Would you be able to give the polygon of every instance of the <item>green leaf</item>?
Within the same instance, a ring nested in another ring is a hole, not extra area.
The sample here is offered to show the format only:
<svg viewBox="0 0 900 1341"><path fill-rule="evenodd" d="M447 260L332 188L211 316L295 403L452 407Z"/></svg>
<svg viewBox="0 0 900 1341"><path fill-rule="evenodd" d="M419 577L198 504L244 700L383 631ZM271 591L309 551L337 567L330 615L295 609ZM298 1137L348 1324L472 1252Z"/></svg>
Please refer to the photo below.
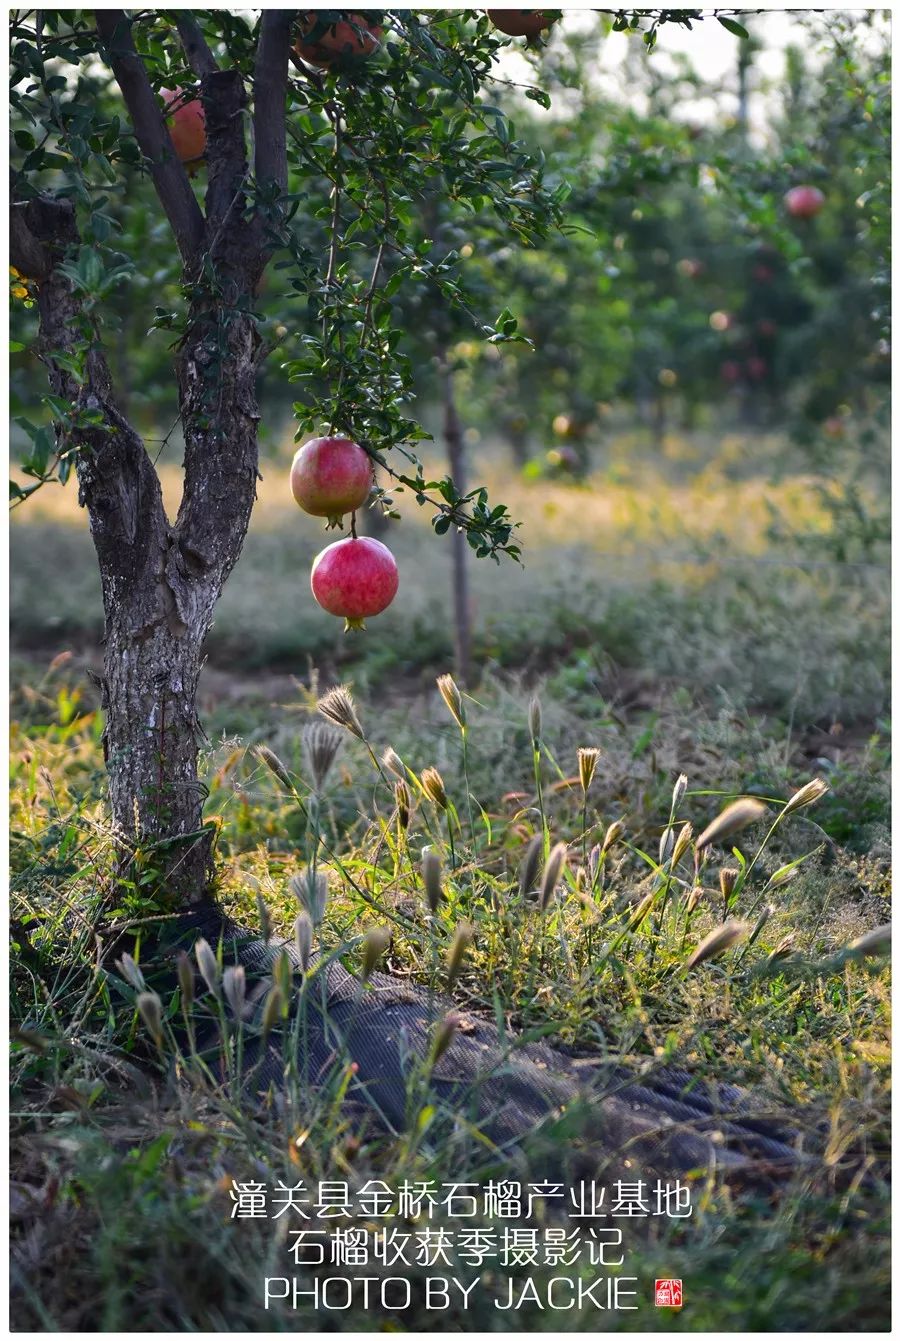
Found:
<svg viewBox="0 0 900 1341"><path fill-rule="evenodd" d="M720 24L728 31L734 35L742 39L749 39L750 33L738 22L729 18L717 16Z"/></svg>

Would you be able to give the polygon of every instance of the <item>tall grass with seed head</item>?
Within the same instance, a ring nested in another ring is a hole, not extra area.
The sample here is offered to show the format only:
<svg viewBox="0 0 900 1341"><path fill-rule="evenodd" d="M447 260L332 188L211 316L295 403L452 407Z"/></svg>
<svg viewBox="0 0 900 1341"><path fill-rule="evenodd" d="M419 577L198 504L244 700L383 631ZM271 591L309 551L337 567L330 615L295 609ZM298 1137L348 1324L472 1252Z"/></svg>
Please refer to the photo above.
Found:
<svg viewBox="0 0 900 1341"><path fill-rule="evenodd" d="M431 951L431 972L429 986L430 1007L429 1014L433 1014L433 1001L437 986L439 966L439 935L438 912L443 898L441 861L439 856L430 846L422 850L421 868L425 899L428 912L427 922Z"/></svg>
<svg viewBox="0 0 900 1341"><path fill-rule="evenodd" d="M531 741L534 779L543 840L543 848L545 859L549 854L550 838L544 804L542 776L542 727L543 715L540 701L537 696L533 696L530 702L528 712L528 724Z"/></svg>
<svg viewBox="0 0 900 1341"><path fill-rule="evenodd" d="M452 676L448 674L439 676L436 682L440 694L443 700L460 731L463 774L466 798L466 805L470 839L473 853L477 855L478 847L478 839L473 816L471 789L469 774L467 713L463 697Z"/></svg>
<svg viewBox="0 0 900 1341"><path fill-rule="evenodd" d="M587 810L588 794L600 754L600 750L595 747L584 747L578 749L577 755L580 787L582 792L581 837L583 866L587 869L588 865L587 846Z"/></svg>

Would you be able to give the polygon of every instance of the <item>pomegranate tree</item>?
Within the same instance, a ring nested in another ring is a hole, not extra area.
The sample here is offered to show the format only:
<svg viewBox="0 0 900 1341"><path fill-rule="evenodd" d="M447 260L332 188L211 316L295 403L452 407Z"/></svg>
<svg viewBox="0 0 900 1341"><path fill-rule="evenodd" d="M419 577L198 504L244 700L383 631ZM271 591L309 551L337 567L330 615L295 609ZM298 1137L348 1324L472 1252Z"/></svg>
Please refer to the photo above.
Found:
<svg viewBox="0 0 900 1341"><path fill-rule="evenodd" d="M380 613L390 605L398 591L399 577L396 561L387 546L374 538L352 536L333 543L320 552L313 563L311 573L311 589L316 602L329 613L345 618L345 630L364 627L364 619Z"/></svg>
<svg viewBox="0 0 900 1341"><path fill-rule="evenodd" d="M295 53L307 63L323 67L366 59L377 50L383 29L379 26L369 24L361 13L350 13L346 19L329 25L326 30L313 39L312 35L321 20L317 11L308 11L298 19L298 38L294 46Z"/></svg>
<svg viewBox="0 0 900 1341"><path fill-rule="evenodd" d="M821 190L811 185L800 185L791 189L785 194L784 201L787 211L792 217L800 219L810 219L819 213L825 202L825 197Z"/></svg>
<svg viewBox="0 0 900 1341"><path fill-rule="evenodd" d="M167 112L167 121L172 143L181 162L190 168L198 165L206 154L206 130L204 109L198 97L186 102L188 96L183 89L178 88L174 90L161 90Z"/></svg>
<svg viewBox="0 0 900 1341"><path fill-rule="evenodd" d="M366 503L373 485L372 460L359 445L350 439L330 436L310 439L295 454L290 477L292 494L298 505L311 515L327 517L329 526L340 526L343 515L354 512Z"/></svg>

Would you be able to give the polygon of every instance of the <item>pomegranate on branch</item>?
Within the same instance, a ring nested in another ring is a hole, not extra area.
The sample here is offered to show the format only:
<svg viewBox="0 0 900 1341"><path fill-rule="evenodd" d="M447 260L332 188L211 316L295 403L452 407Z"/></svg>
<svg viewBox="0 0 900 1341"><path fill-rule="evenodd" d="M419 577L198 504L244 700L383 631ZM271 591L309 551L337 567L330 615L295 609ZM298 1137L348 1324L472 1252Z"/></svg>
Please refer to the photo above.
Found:
<svg viewBox="0 0 900 1341"><path fill-rule="evenodd" d="M805 220L812 218L820 212L825 202L825 197L821 190L811 185L800 185L793 188L786 193L784 200L787 211L792 217Z"/></svg>
<svg viewBox="0 0 900 1341"><path fill-rule="evenodd" d="M373 485L372 462L366 452L355 442L346 438L328 436L310 439L295 453L290 480L292 493L297 504L311 515L327 517L329 526L340 526L343 515L354 512L365 505Z"/></svg>
<svg viewBox="0 0 900 1341"><path fill-rule="evenodd" d="M347 18L329 24L324 31L316 32L326 20L318 11L308 11L300 16L298 23L298 37L293 48L296 54L309 64L324 67L363 60L372 55L378 48L383 30L380 26L369 24L362 13L356 12L349 14Z"/></svg>
<svg viewBox="0 0 900 1341"><path fill-rule="evenodd" d="M205 114L199 97L193 97L182 88L173 90L161 90L167 113L166 119L173 145L180 161L190 169L195 169L204 158L206 151L206 137Z"/></svg>
<svg viewBox="0 0 900 1341"><path fill-rule="evenodd" d="M335 542L322 550L313 562L310 579L312 594L319 605L330 614L345 618L345 631L355 628L363 628L365 619L380 613L390 605L398 591L399 577L396 561L387 546L374 538L353 536Z"/></svg>

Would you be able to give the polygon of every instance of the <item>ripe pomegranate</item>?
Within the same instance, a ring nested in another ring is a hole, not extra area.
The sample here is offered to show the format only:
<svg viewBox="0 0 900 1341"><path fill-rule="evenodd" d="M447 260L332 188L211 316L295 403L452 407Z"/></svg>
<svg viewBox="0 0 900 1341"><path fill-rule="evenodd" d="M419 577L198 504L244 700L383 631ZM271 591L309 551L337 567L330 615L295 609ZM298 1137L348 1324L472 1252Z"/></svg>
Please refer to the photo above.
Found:
<svg viewBox="0 0 900 1341"><path fill-rule="evenodd" d="M205 157L206 143L205 114L199 97L185 102L186 92L179 88L173 90L161 90L167 112L174 104L174 110L167 117L169 132L176 152L181 162L190 168L195 166Z"/></svg>
<svg viewBox="0 0 900 1341"><path fill-rule="evenodd" d="M309 38L320 19L316 11L307 11L299 17L298 26L299 35L294 46L295 51L305 62L322 67L350 63L368 58L378 49L383 29L379 26L369 24L361 13L351 13L346 20L341 20L329 26L327 30L314 40Z"/></svg>
<svg viewBox="0 0 900 1341"><path fill-rule="evenodd" d="M765 377L769 367L763 358L754 355L748 358L746 364L746 368L749 378L754 381L762 381Z"/></svg>
<svg viewBox="0 0 900 1341"><path fill-rule="evenodd" d="M531 40L537 38L543 30L551 26L552 20L547 20L544 11L510 10L486 10L487 15L494 27L504 34L515 37L525 37Z"/></svg>
<svg viewBox="0 0 900 1341"><path fill-rule="evenodd" d="M753 279L760 283L769 283L774 277L774 271L768 266L763 264L759 264L753 267L752 273Z"/></svg>
<svg viewBox="0 0 900 1341"><path fill-rule="evenodd" d="M769 339L773 338L777 333L778 327L777 323L774 319L766 318L760 318L757 323L757 331L763 337Z"/></svg>
<svg viewBox="0 0 900 1341"><path fill-rule="evenodd" d="M819 213L825 202L825 196L818 188L808 185L800 185L789 190L784 197L784 202L788 212L792 217L802 219L810 219Z"/></svg>
<svg viewBox="0 0 900 1341"><path fill-rule="evenodd" d="M739 364L732 360L727 360L722 363L720 367L720 375L725 382L732 385L738 382L741 377L741 369Z"/></svg>
<svg viewBox="0 0 900 1341"><path fill-rule="evenodd" d="M329 613L345 618L345 630L364 627L365 618L379 614L391 604L398 590L399 578L396 562L389 549L381 542L371 537L349 537L335 542L325 548L314 560L311 572L311 591L317 603Z"/></svg>
<svg viewBox="0 0 900 1341"><path fill-rule="evenodd" d="M337 437L312 438L299 448L293 460L290 479L292 493L299 506L312 515L327 517L329 526L340 525L342 516L364 506L373 486L372 461L361 447L350 439Z"/></svg>

